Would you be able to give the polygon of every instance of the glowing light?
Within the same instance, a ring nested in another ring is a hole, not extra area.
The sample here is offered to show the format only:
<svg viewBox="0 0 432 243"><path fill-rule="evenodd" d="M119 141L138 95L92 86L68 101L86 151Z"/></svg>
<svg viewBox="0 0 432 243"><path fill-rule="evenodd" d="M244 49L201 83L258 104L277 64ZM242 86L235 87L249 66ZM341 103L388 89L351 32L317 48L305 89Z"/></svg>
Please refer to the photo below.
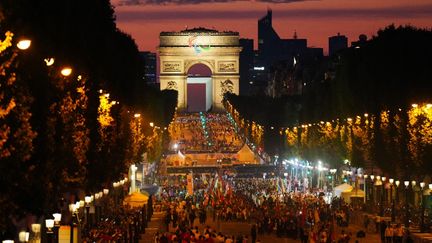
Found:
<svg viewBox="0 0 432 243"><path fill-rule="evenodd" d="M72 71L73 70L69 67L66 67L61 70L61 74L66 77L70 75L71 75Z"/></svg>
<svg viewBox="0 0 432 243"><path fill-rule="evenodd" d="M5 34L5 40L1 41L0 42L0 53L7 49L8 47L12 46L12 41L13 33L9 31L8 30Z"/></svg>
<svg viewBox="0 0 432 243"><path fill-rule="evenodd" d="M17 47L22 50L25 50L29 48L31 44L31 40L27 39L22 39L24 40L20 40L17 44Z"/></svg>
<svg viewBox="0 0 432 243"><path fill-rule="evenodd" d="M136 113L134 115L135 118L139 118L141 115L142 114Z"/></svg>
<svg viewBox="0 0 432 243"><path fill-rule="evenodd" d="M413 108L417 108L418 106L418 104L413 104L411 105Z"/></svg>
<svg viewBox="0 0 432 243"><path fill-rule="evenodd" d="M52 66L54 64L55 60L55 59L51 57L49 58L45 58L44 61L47 67L48 66Z"/></svg>
<svg viewBox="0 0 432 243"><path fill-rule="evenodd" d="M369 116L367 112L366 114L365 112L364 117L368 117Z"/></svg>
<svg viewBox="0 0 432 243"><path fill-rule="evenodd" d="M99 93L102 94L103 92L102 88L101 90L100 88Z"/></svg>
<svg viewBox="0 0 432 243"><path fill-rule="evenodd" d="M154 123L152 122L149 123L150 127L154 127Z"/></svg>

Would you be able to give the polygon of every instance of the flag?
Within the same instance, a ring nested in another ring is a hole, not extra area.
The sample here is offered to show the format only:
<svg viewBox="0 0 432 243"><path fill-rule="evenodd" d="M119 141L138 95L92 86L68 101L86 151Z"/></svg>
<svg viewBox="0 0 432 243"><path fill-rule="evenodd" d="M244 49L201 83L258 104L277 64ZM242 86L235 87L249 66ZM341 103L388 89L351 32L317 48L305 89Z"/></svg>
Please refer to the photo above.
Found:
<svg viewBox="0 0 432 243"><path fill-rule="evenodd" d="M187 177L187 194L191 196L193 195L193 178L192 174L188 174Z"/></svg>

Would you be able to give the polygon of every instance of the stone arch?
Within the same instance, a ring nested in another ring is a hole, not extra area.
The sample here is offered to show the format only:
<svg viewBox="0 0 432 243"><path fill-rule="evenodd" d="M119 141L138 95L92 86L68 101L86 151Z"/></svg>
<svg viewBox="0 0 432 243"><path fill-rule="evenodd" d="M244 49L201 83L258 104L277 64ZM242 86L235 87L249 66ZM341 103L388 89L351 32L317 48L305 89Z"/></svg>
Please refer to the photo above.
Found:
<svg viewBox="0 0 432 243"><path fill-rule="evenodd" d="M198 64L202 64L208 67L213 75L215 72L214 63L213 65L210 61L197 59L198 60L193 60L186 62L185 63L184 71L187 76L188 72L194 65Z"/></svg>
<svg viewBox="0 0 432 243"><path fill-rule="evenodd" d="M235 94L239 94L239 54L241 50L239 43L239 36L238 32L227 31L223 32L201 28L184 30L179 32L161 32L160 37L160 44L158 48L160 73L159 78L161 90L166 89L174 89L178 91L178 108L183 109L187 108L187 84L188 72L191 67L197 64L202 64L208 67L211 72L211 83L212 88L211 92L212 104L213 109L219 110L224 108L222 102L224 93L231 92ZM200 37L192 46L190 42L191 37ZM194 51L197 47L204 50L200 52Z"/></svg>

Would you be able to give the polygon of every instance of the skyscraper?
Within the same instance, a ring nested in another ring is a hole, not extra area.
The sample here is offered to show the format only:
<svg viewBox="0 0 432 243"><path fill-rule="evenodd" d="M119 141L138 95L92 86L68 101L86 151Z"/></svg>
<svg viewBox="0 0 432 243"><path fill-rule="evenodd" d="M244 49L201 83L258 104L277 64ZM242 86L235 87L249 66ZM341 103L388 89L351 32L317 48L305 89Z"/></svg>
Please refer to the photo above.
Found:
<svg viewBox="0 0 432 243"><path fill-rule="evenodd" d="M149 85L156 85L157 80L156 67L156 53L146 51L144 52L140 52L140 55L143 61L144 66L143 67L144 73L143 80Z"/></svg>
<svg viewBox="0 0 432 243"><path fill-rule="evenodd" d="M342 35L341 36L339 32L336 36L333 36L329 37L329 56L331 56L338 51L342 49L344 49L348 47L348 39L346 36Z"/></svg>
<svg viewBox="0 0 432 243"><path fill-rule="evenodd" d="M253 70L254 62L254 43L253 39L240 39L239 41L241 48L242 46L242 50L240 53L240 82L239 80L240 86L240 94L242 95L246 95L250 94L250 83L249 83L252 79L252 75L251 71Z"/></svg>

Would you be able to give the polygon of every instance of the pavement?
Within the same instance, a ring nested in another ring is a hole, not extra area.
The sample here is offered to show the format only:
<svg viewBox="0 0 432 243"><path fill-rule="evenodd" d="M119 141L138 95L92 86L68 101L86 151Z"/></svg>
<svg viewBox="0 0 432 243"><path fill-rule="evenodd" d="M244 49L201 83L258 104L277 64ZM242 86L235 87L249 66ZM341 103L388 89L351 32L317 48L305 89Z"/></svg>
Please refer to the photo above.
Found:
<svg viewBox="0 0 432 243"><path fill-rule="evenodd" d="M225 235L237 236L240 235L249 235L249 242L251 242L250 237L250 232L251 224L244 222L235 222L213 221L211 217L207 217L206 223L201 225L197 218L193 225L198 226L200 231L201 230L208 225L210 226L218 232L221 232ZM153 242L154 234L158 231L164 232L166 230L164 222L165 212L155 212L152 217L146 229L146 233L142 235L140 243L146 243ZM366 232L366 238L357 238L356 233L361 230L364 230L364 228L356 224L352 224L347 227L336 227L336 240L343 229L346 233L351 233L352 235L350 242L369 243L377 243L381 242L379 234ZM261 243L289 243L300 242L300 238L296 240L288 238L282 238L278 237L274 234L259 234L257 239L261 240ZM174 231L173 230L170 226L170 231ZM212 214L206 214L210 216Z"/></svg>

